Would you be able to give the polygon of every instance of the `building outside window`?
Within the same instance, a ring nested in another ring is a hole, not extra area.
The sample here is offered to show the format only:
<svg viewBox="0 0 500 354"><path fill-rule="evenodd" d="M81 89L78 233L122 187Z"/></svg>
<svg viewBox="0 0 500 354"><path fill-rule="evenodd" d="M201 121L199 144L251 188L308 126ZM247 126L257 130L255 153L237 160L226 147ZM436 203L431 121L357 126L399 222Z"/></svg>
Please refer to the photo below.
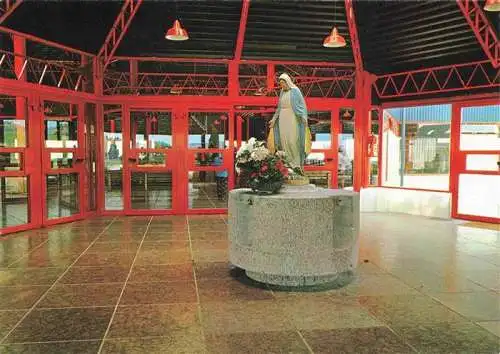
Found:
<svg viewBox="0 0 500 354"><path fill-rule="evenodd" d="M383 150L381 155L383 168L382 177L382 185L385 186L448 191L449 187L451 104L412 107L392 108L383 111Z"/></svg>

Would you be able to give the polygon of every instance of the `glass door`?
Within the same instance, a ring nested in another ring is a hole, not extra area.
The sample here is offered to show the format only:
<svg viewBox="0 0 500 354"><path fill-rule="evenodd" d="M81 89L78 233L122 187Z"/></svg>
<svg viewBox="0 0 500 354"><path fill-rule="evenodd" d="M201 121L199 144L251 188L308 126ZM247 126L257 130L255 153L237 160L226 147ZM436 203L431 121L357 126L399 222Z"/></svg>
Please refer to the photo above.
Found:
<svg viewBox="0 0 500 354"><path fill-rule="evenodd" d="M84 179L85 165L85 126L83 116L83 104L48 100L44 100L42 104L43 120L42 138L43 144L42 152L43 180L42 185L45 203L44 208L44 224L50 224L69 221L83 216L84 210L85 183Z"/></svg>
<svg viewBox="0 0 500 354"><path fill-rule="evenodd" d="M454 136L458 136L458 145L455 149L452 178L453 205L452 216L457 218L500 223L500 105L486 105L484 106L475 106L461 107L454 112L461 118L454 125Z"/></svg>
<svg viewBox="0 0 500 354"><path fill-rule="evenodd" d="M28 142L28 123L27 97L4 94L0 94L0 233L17 231L27 227L33 220L31 213L32 208L30 194L30 182L33 182L33 169L32 148Z"/></svg>
<svg viewBox="0 0 500 354"><path fill-rule="evenodd" d="M231 114L227 111L188 111L188 118L187 170L188 180L188 211L194 212L202 210L205 214L208 210L226 209L227 205L228 190L232 188L234 182L233 167L234 161L231 142L233 139Z"/></svg>
<svg viewBox="0 0 500 354"><path fill-rule="evenodd" d="M125 129L124 160L125 167L125 183L124 206L127 214L150 214L171 213L179 210L179 202L176 194L178 193L176 172L182 164L174 144L179 136L174 137L173 112L168 110L140 109L126 109Z"/></svg>

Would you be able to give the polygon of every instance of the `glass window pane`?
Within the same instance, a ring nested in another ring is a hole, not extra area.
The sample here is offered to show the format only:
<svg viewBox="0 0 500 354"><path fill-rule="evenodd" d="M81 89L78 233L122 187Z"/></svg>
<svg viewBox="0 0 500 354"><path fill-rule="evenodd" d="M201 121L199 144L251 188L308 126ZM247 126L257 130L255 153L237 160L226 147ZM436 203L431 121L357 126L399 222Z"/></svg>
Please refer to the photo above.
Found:
<svg viewBox="0 0 500 354"><path fill-rule="evenodd" d="M69 173L71 174L49 175L46 176L46 189L47 187L46 201L48 218L51 219L70 216L79 213L79 175L76 173Z"/></svg>
<svg viewBox="0 0 500 354"><path fill-rule="evenodd" d="M355 113L353 109L347 108L341 108L339 111L339 117L341 130L338 139L338 188L352 188L353 184L354 157L355 121Z"/></svg>
<svg viewBox="0 0 500 354"><path fill-rule="evenodd" d="M500 187L500 176L496 175L486 175L460 174L459 179L458 206L458 213L466 215L474 215L487 217L500 218Z"/></svg>
<svg viewBox="0 0 500 354"><path fill-rule="evenodd" d="M104 149L105 190L105 210L123 210L123 147L122 124L122 110L120 105L104 105L104 135L103 139Z"/></svg>
<svg viewBox="0 0 500 354"><path fill-rule="evenodd" d="M28 203L28 177L0 177L0 228L2 228L30 223L29 222Z"/></svg>
<svg viewBox="0 0 500 354"><path fill-rule="evenodd" d="M0 119L0 147L26 147L26 129L24 120L20 120Z"/></svg>
<svg viewBox="0 0 500 354"><path fill-rule="evenodd" d="M379 111L376 109L370 111L371 127L371 131L368 140L369 169L369 185L377 185L378 181L378 167L379 145L379 132L380 126L379 115Z"/></svg>
<svg viewBox="0 0 500 354"><path fill-rule="evenodd" d="M312 140L312 149L331 149L331 114L329 111L323 112L317 112L313 111L308 113L308 124L311 132Z"/></svg>
<svg viewBox="0 0 500 354"><path fill-rule="evenodd" d="M15 153L4 152L0 153L0 171L20 171L22 168L22 154L18 153Z"/></svg>
<svg viewBox="0 0 500 354"><path fill-rule="evenodd" d="M481 150L488 151L495 150L500 152L500 105L492 105L490 106L483 106L463 108L461 114L461 123L460 150L481 151Z"/></svg>
<svg viewBox="0 0 500 354"><path fill-rule="evenodd" d="M172 147L172 139L171 112L166 112L131 111L130 115L132 132L131 137L132 141L131 146L135 148L144 149L163 149Z"/></svg>
<svg viewBox="0 0 500 354"><path fill-rule="evenodd" d="M384 123L383 142L384 150L382 154L384 170L383 179L383 185L425 189L448 190L449 182L450 129L451 119L451 105L434 105L430 106L407 107L384 110Z"/></svg>
<svg viewBox="0 0 500 354"><path fill-rule="evenodd" d="M227 208L228 182L228 170L223 170L219 171L189 171L189 209L203 209L207 208L211 209L216 208Z"/></svg>
<svg viewBox="0 0 500 354"><path fill-rule="evenodd" d="M496 154L468 154L466 157L466 169L470 171L500 171L500 155Z"/></svg>
<svg viewBox="0 0 500 354"><path fill-rule="evenodd" d="M131 177L131 201L132 209L172 209L172 176L171 172L165 173L132 172Z"/></svg>
<svg viewBox="0 0 500 354"><path fill-rule="evenodd" d="M203 149L207 148L218 149L222 149L228 146L228 129L229 123L227 114L218 112L191 112L189 115L189 131L188 148L198 148Z"/></svg>
<svg viewBox="0 0 500 354"><path fill-rule="evenodd" d="M140 153L138 156L138 165L144 166L165 166L166 162L166 157L164 153L159 153L156 152L152 153Z"/></svg>
<svg viewBox="0 0 500 354"><path fill-rule="evenodd" d="M78 106L74 104L48 101L44 101L45 133L45 145L49 148L78 148Z"/></svg>
<svg viewBox="0 0 500 354"><path fill-rule="evenodd" d="M195 158L195 165L198 166L221 166L223 163L223 155L219 153L196 153L194 154Z"/></svg>
<svg viewBox="0 0 500 354"><path fill-rule="evenodd" d="M51 167L52 169L71 168L73 167L73 153L50 153Z"/></svg>

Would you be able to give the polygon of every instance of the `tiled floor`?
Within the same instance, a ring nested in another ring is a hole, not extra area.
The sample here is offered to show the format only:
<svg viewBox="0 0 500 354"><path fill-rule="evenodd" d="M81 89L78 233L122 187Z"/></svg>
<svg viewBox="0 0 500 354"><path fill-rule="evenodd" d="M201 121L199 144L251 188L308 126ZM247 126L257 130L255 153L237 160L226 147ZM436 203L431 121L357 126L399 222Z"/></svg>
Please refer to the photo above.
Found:
<svg viewBox="0 0 500 354"><path fill-rule="evenodd" d="M11 236L0 240L0 352L17 353L356 353L499 353L500 347L500 229L462 226L454 222L399 215L364 214L362 218L359 267L355 280L345 288L316 292L284 292L253 284L237 269L229 270L227 259L227 227L223 216L100 218Z"/></svg>

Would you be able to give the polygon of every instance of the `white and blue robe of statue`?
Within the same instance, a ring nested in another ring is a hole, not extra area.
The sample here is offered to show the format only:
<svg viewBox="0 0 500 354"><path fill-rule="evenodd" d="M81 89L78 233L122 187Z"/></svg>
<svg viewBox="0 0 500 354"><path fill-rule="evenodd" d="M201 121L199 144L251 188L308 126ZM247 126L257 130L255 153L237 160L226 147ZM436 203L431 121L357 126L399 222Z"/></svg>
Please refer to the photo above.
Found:
<svg viewBox="0 0 500 354"><path fill-rule="evenodd" d="M284 151L290 164L294 168L302 168L305 160L311 149L311 137L307 122L307 109L304 98L299 88L294 85L288 75L284 74L279 78L286 80L290 90L281 90L278 106L273 118L274 123L270 131L268 139L268 148L272 151Z"/></svg>

